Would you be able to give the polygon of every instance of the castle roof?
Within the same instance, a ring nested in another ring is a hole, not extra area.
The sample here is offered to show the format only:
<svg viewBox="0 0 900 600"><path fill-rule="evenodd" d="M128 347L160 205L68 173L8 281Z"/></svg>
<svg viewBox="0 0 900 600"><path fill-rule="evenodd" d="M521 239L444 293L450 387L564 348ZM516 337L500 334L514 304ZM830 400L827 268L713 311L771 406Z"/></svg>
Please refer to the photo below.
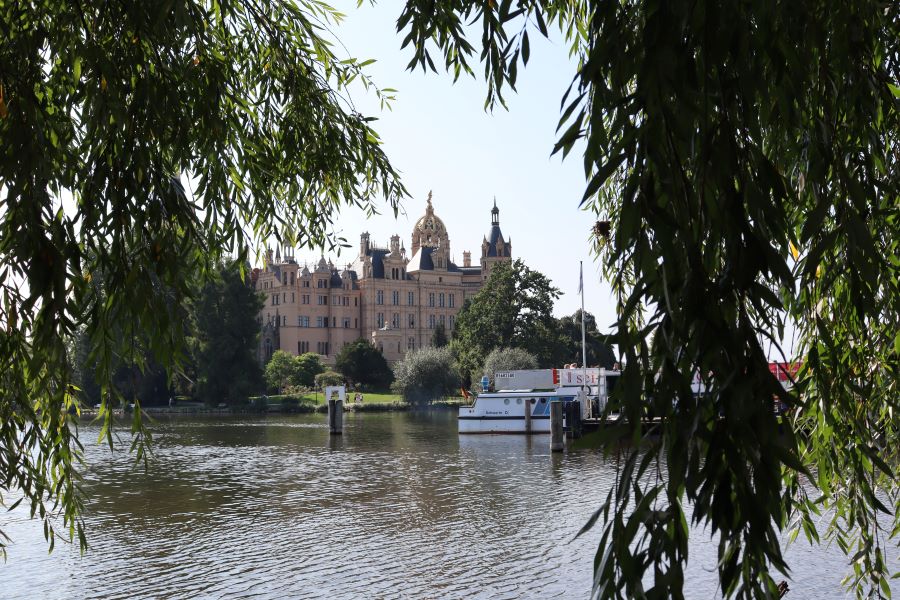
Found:
<svg viewBox="0 0 900 600"><path fill-rule="evenodd" d="M385 275L384 260L385 256L390 255L390 250L383 248L369 247L364 255L370 257L371 261L373 278L383 279ZM351 267L351 272L355 280L358 273L363 273L363 262L359 258Z"/></svg>
<svg viewBox="0 0 900 600"><path fill-rule="evenodd" d="M418 249L411 259L407 267L407 271L419 271L426 270L430 271L435 269L434 262L432 257L433 253L437 248L427 246L423 246ZM459 272L463 270L451 261L448 261L447 272ZM480 271L480 267L470 267L468 272L475 272Z"/></svg>
<svg viewBox="0 0 900 600"><path fill-rule="evenodd" d="M407 266L408 271L429 270L434 270L434 266L432 258L432 254L433 248L428 246L422 246L414 253Z"/></svg>
<svg viewBox="0 0 900 600"><path fill-rule="evenodd" d="M497 248L498 242L503 238L502 233L498 224L493 224L490 230L489 236L485 238L488 243L487 257L497 257Z"/></svg>

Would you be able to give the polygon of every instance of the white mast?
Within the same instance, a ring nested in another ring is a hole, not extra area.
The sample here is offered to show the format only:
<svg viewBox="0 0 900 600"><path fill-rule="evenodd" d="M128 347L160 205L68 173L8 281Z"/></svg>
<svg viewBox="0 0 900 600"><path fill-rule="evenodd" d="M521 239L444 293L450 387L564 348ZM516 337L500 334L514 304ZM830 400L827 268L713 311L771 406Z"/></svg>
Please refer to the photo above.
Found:
<svg viewBox="0 0 900 600"><path fill-rule="evenodd" d="M582 356L583 360L582 364L583 372L583 382L588 386L587 393L588 397L590 394L590 386L587 382L586 373L586 347L585 324L584 296L583 281L583 261L580 261L579 288L579 292L581 293L582 307L581 319L582 341Z"/></svg>

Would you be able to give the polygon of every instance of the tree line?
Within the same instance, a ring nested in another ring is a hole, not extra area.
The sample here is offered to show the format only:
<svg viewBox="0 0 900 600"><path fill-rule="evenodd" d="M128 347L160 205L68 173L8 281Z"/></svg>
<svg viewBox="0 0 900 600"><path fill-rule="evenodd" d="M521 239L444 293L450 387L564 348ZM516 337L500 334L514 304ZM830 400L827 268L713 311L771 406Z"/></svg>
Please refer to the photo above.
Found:
<svg viewBox="0 0 900 600"><path fill-rule="evenodd" d="M260 327L258 316L263 302L249 280L244 279L239 263L219 262L204 282L198 273L197 283L174 310L182 317L186 333L185 351L174 369L169 369L151 352L144 333L133 329L127 350L114 356L111 385L103 386L96 377L97 357L90 352L91 341L86 331L79 332L70 350L83 403L97 405L105 398L114 406L136 402L144 406L166 405L172 398L197 400L210 405L241 405L253 395L311 389L330 383L345 382L364 389L387 391L390 387L412 402L430 401L469 387L484 375L492 376L495 370L521 368L550 368L581 361L581 312L557 319L552 316L553 302L560 294L546 276L517 261L495 265L487 284L460 309L455 330L449 333L439 325L432 333L431 347L412 352L392 370L381 353L364 338L343 346L336 357L334 370L327 368L317 353L296 356L277 350L262 369L257 356ZM611 347L605 342L592 314L585 314L588 365L610 367L616 362ZM93 282L102 296L105 283L101 275Z"/></svg>
<svg viewBox="0 0 900 600"><path fill-rule="evenodd" d="M82 402L91 405L101 404L105 400L110 407L136 402L143 406L164 405L174 398L197 400L213 406L222 403L233 405L245 404L250 396L263 391L263 374L257 355L260 326L258 316L264 302L248 278L244 278L240 264L232 261L221 261L213 267L207 278L199 272L188 292L173 309L183 320L186 344L173 369L152 352L145 331L132 330L125 351L116 354L111 358L112 380L105 384L97 377L99 357L91 351L92 343L88 332L82 328L76 335L70 351ZM104 294L104 283L97 280L98 294Z"/></svg>

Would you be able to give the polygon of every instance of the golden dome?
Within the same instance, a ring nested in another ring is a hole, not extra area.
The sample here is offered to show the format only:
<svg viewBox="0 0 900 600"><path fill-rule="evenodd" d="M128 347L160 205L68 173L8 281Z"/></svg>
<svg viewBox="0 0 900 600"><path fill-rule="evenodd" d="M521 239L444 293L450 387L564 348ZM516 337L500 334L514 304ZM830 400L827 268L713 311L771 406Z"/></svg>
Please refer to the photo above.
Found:
<svg viewBox="0 0 900 600"><path fill-rule="evenodd" d="M417 220L412 233L412 248L413 254L420 246L442 247L447 248L449 244L446 227L443 221L434 213L434 209L432 203L432 193L429 191L425 214Z"/></svg>

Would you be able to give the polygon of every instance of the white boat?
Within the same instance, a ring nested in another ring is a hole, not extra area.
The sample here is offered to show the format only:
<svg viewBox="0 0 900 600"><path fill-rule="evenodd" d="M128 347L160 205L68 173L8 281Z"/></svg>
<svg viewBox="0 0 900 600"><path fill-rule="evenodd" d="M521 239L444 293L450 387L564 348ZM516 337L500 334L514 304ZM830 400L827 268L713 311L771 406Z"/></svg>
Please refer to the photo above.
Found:
<svg viewBox="0 0 900 600"><path fill-rule="evenodd" d="M497 387L526 383L532 387L524 389L502 389L492 392L486 391L479 394L472 405L459 408L458 427L459 433L514 433L525 434L550 432L550 402L556 400L567 402L580 399L582 408L582 418L589 418L602 410L620 372L601 369L587 369L587 382L584 371L579 370L576 377L569 369L549 369L543 370L498 372L494 375Z"/></svg>
<svg viewBox="0 0 900 600"><path fill-rule="evenodd" d="M478 395L473 405L459 407L459 433L550 433L550 402L554 400L574 400L575 393L562 393L558 390L548 391L510 390L497 392L484 392Z"/></svg>

